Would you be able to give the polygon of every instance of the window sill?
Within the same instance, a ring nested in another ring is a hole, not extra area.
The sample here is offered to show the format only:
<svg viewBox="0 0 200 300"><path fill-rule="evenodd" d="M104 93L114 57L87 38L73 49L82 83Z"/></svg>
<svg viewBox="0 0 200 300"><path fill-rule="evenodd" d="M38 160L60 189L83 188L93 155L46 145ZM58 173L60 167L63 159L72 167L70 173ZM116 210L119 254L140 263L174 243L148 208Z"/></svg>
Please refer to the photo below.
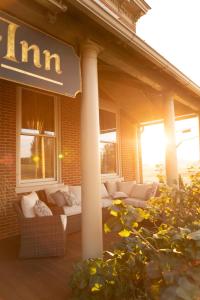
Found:
<svg viewBox="0 0 200 300"><path fill-rule="evenodd" d="M102 174L101 177L102 184L103 183L107 181L123 181L124 179L124 178L117 174Z"/></svg>
<svg viewBox="0 0 200 300"><path fill-rule="evenodd" d="M42 190L51 186L53 186L59 184L59 182L57 181L48 181L50 182L45 182L25 183L27 184L23 183L19 185L17 187L16 185L15 192L18 194L32 192Z"/></svg>

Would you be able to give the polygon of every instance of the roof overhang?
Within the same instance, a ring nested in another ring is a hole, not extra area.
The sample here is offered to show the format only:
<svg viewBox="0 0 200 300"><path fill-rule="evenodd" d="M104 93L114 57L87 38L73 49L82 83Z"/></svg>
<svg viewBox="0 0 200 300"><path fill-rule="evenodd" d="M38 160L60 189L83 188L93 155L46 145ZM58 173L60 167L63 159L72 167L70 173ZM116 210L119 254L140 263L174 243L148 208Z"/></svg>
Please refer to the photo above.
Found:
<svg viewBox="0 0 200 300"><path fill-rule="evenodd" d="M114 14L110 14L109 11L104 10L96 1L90 0L68 0L71 4L84 11L89 17L93 19L107 30L116 36L120 39L127 45L131 48L138 52L149 61L153 63L160 71L167 74L174 79L183 86L187 88L187 90L191 91L197 95L195 96L200 96L200 87L196 84L167 60L146 43L139 37L127 26L118 20L117 16ZM144 1L140 0L133 1L144 5Z"/></svg>

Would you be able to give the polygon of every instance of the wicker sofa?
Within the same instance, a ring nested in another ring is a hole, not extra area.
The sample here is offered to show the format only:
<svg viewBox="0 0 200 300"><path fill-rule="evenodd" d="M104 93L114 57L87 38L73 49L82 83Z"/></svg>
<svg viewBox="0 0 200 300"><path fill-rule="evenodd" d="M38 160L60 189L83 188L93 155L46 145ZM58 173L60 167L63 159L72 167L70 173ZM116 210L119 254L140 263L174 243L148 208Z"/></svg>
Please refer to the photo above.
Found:
<svg viewBox="0 0 200 300"><path fill-rule="evenodd" d="M25 218L22 211L20 200L15 202L14 205L19 221L21 232L21 238L20 257L34 257L57 256L64 255L65 251L65 244L66 234L81 231L81 205L59 207L49 199L49 192L46 190L37 191L39 199L46 203L51 210L53 214L52 216L39 217L33 218ZM144 208L148 206L148 198L156 195L157 185L137 184L133 181L113 181L102 184L101 191L101 196L103 223L109 218L109 210L107 209L112 203L112 198L119 198L123 195L123 201L136 207ZM81 186L70 186L74 193L78 192L77 197L81 197ZM53 186L54 191L62 188L64 184ZM64 216L67 220L67 225L65 230L62 220Z"/></svg>
<svg viewBox="0 0 200 300"><path fill-rule="evenodd" d="M69 234L80 231L81 229L81 206L67 207L68 206L63 207L59 207L55 204L48 201L48 197L46 192L44 191L46 190L41 190L37 192L37 193L40 199L48 205L53 213L53 215L61 215L65 214L67 217L67 224L66 233ZM105 223L109 216L109 212L107 208L109 206L112 204L112 201L109 197L108 199L104 198L102 200L102 222ZM64 185L58 185L58 189L63 186Z"/></svg>
<svg viewBox="0 0 200 300"><path fill-rule="evenodd" d="M132 205L136 207L144 208L148 206L148 200L151 196L155 196L157 189L158 184L138 184L134 181L120 181L114 181L106 182L101 185L101 198L102 210L103 224L109 217L109 212L107 208L111 205L114 198L121 198L121 191L126 197L122 199L126 203ZM38 192L39 198L46 203L51 209L54 215L58 215L65 214L67 217L67 230L66 230L68 234L82 230L81 229L81 205L69 207L70 206L59 207L50 201L49 202L47 190L43 190ZM72 192L77 194L77 197L81 198L81 186L69 186L69 190L71 189ZM62 184L57 186L57 190L63 186ZM78 193L76 192L78 188Z"/></svg>
<svg viewBox="0 0 200 300"><path fill-rule="evenodd" d="M56 215L50 216L31 218L25 218L22 211L21 206L21 201L19 200L14 202L14 208L17 214L18 219L20 228L20 249L19 254L20 258L40 257L59 256L63 256L65 253L66 235L65 231L66 229L63 221L67 217L65 216Z"/></svg>

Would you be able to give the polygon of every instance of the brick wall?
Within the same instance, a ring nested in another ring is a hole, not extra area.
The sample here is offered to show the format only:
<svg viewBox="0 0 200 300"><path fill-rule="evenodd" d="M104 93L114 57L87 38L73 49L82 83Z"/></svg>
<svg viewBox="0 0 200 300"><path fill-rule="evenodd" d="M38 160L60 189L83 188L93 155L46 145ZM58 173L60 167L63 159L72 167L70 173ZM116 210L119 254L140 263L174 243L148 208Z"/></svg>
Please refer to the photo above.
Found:
<svg viewBox="0 0 200 300"><path fill-rule="evenodd" d="M135 180L135 154L134 156L135 150L135 141L133 124L122 114L120 118L121 143L121 157L122 175L124 178L124 180Z"/></svg>
<svg viewBox="0 0 200 300"><path fill-rule="evenodd" d="M62 181L68 184L79 185L81 181L80 166L80 105L81 99L73 99L65 97L62 97L61 102L61 151L64 157L62 161Z"/></svg>
<svg viewBox="0 0 200 300"><path fill-rule="evenodd" d="M12 202L18 197L15 192L16 180L16 84L1 80L0 81L0 239L15 235L19 232L18 229L15 213L12 206ZM80 106L81 102L80 98L76 99L61 97L61 152L63 155L61 171L62 175L62 181L68 184L79 185L81 181L80 166ZM135 164L134 151L135 147L133 126L122 114L121 119L121 152L122 174L126 181L134 179L134 168Z"/></svg>
<svg viewBox="0 0 200 300"><path fill-rule="evenodd" d="M12 83L6 81L0 80L0 239L16 234L18 230L15 214L12 205L12 201L16 199L15 189L16 177L15 178L16 170L16 86Z"/></svg>

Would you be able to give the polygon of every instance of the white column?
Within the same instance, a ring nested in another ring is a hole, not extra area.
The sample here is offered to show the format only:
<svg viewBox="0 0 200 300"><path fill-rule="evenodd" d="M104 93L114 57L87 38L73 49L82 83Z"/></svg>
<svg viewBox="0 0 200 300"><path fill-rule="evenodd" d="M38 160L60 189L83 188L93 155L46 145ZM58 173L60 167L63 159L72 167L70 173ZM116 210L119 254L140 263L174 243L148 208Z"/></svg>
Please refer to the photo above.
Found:
<svg viewBox="0 0 200 300"><path fill-rule="evenodd" d="M83 259L101 257L103 249L102 228L101 188L100 154L99 149L99 106L98 83L97 58L100 48L95 44L91 42L88 42L83 45L81 54L82 66L82 89L81 112L81 166L82 188L82 253Z"/></svg>
<svg viewBox="0 0 200 300"><path fill-rule="evenodd" d="M173 95L169 93L164 95L164 121L166 140L167 138L166 147L166 170L167 184L171 186L174 184L178 184L178 170L177 161L176 144L175 123L175 117L174 102Z"/></svg>

